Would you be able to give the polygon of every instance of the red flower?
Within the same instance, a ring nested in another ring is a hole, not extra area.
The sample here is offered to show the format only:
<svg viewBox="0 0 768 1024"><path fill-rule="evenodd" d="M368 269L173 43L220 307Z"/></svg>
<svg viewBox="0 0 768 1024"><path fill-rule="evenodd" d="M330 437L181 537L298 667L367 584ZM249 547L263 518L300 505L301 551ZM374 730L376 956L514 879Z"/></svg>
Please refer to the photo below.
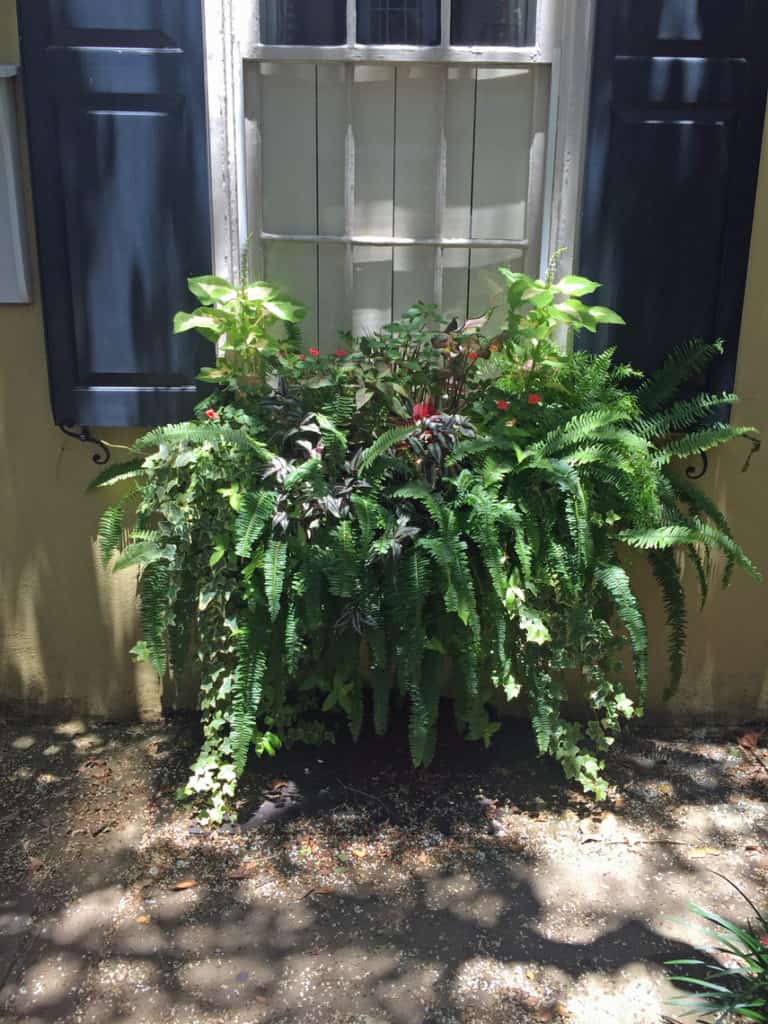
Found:
<svg viewBox="0 0 768 1024"><path fill-rule="evenodd" d="M478 357L478 353L474 352L470 352L469 354L468 352L467 359L471 362L472 362L476 361Z"/></svg>
<svg viewBox="0 0 768 1024"><path fill-rule="evenodd" d="M208 419L214 421L219 419L219 413L212 409L208 409L205 414Z"/></svg>
<svg viewBox="0 0 768 1024"><path fill-rule="evenodd" d="M309 350L309 354L314 357L319 357L321 353L319 349L312 346Z"/></svg>
<svg viewBox="0 0 768 1024"><path fill-rule="evenodd" d="M413 421L417 422L435 415L437 411L435 406L431 399L424 402L416 403L413 408Z"/></svg>
<svg viewBox="0 0 768 1024"><path fill-rule="evenodd" d="M347 351L343 349L340 348L334 351L334 355L339 358L343 358L347 356Z"/></svg>
<svg viewBox="0 0 768 1024"><path fill-rule="evenodd" d="M298 357L299 361L305 361L306 357L304 354L300 354Z"/></svg>
<svg viewBox="0 0 768 1024"><path fill-rule="evenodd" d="M540 404L542 400L540 395L536 393L528 394L528 398L527 400L529 405L535 405Z"/></svg>
<svg viewBox="0 0 768 1024"><path fill-rule="evenodd" d="M759 936L759 940L760 944L764 947L768 947L768 934L763 934Z"/></svg>
<svg viewBox="0 0 768 1024"><path fill-rule="evenodd" d="M510 408L510 404L507 400L500 399L496 401L496 406L499 411L506 411Z"/></svg>

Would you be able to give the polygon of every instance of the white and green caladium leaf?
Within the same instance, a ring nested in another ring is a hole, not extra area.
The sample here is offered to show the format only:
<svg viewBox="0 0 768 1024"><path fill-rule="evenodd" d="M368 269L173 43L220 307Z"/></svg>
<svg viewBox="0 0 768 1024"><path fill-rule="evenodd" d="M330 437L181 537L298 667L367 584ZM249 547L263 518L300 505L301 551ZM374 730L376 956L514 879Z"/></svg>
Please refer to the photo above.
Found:
<svg viewBox="0 0 768 1024"><path fill-rule="evenodd" d="M574 275L566 275L557 283L556 288L561 292L567 295L579 297L593 293L600 287L600 283L592 281L586 278Z"/></svg>
<svg viewBox="0 0 768 1024"><path fill-rule="evenodd" d="M247 300L253 302L264 302L275 298L279 293L277 288L265 282L254 282L247 286L245 293Z"/></svg>
<svg viewBox="0 0 768 1024"><path fill-rule="evenodd" d="M275 301L269 300L264 302L264 309L279 319L291 323L295 323L303 319L306 315L306 308L286 300Z"/></svg>
<svg viewBox="0 0 768 1024"><path fill-rule="evenodd" d="M510 284L518 284L524 281L529 288L534 284L533 280L527 275L518 272L514 272L503 266L498 268L500 273L503 275Z"/></svg>
<svg viewBox="0 0 768 1024"><path fill-rule="evenodd" d="M197 330L210 341L216 341L222 332L222 327L215 315L201 310L191 313L179 312L175 314L173 323L174 333L180 333L191 330Z"/></svg>
<svg viewBox="0 0 768 1024"><path fill-rule="evenodd" d="M227 302L235 298L237 293L231 283L222 278L211 275L199 276L187 280L189 289L203 305L209 306L219 302Z"/></svg>
<svg viewBox="0 0 768 1024"><path fill-rule="evenodd" d="M589 311L592 317L599 323L625 325L626 321L617 313L607 307L597 306L590 306Z"/></svg>

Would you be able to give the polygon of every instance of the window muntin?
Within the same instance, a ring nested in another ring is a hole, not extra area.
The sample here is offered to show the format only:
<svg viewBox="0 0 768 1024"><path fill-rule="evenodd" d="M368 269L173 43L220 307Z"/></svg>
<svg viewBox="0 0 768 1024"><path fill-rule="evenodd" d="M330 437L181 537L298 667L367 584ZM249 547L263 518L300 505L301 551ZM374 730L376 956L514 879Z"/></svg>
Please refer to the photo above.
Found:
<svg viewBox="0 0 768 1024"><path fill-rule="evenodd" d="M535 35L536 0L453 0L451 7L451 44L463 46L529 46L533 44Z"/></svg>
<svg viewBox="0 0 768 1024"><path fill-rule="evenodd" d="M243 46L244 63L246 220L241 234L250 236L253 272L278 281L309 305L304 337L331 352L337 345L336 331L368 332L393 318L419 298L458 316L495 306L500 319L504 294L498 264L538 274L541 236L554 0L511 0L504 8L537 17L534 46L421 46L410 43L264 45L263 3L292 4L296 0L262 0L262 25L256 19ZM359 39L367 30L364 21L384 0L346 0L346 39ZM462 14L462 0L442 0L439 11L440 39L451 39L452 6ZM413 0L391 0L389 13L413 9Z"/></svg>
<svg viewBox="0 0 768 1024"><path fill-rule="evenodd" d="M368 45L406 45L435 46L440 44L440 0L357 0L357 42Z"/></svg>
<svg viewBox="0 0 768 1024"><path fill-rule="evenodd" d="M261 0L261 40L268 45L340 45L346 43L347 29L346 0Z"/></svg>
<svg viewBox="0 0 768 1024"><path fill-rule="evenodd" d="M264 46L405 46L436 47L442 45L461 47L530 47L535 44L537 0L260 0L260 27L258 44Z"/></svg>

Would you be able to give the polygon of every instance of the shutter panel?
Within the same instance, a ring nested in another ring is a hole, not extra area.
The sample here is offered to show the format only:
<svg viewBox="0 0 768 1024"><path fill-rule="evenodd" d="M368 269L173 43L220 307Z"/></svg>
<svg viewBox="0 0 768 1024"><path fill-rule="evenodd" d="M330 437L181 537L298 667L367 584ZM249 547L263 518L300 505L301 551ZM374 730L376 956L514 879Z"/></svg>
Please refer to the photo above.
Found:
<svg viewBox="0 0 768 1024"><path fill-rule="evenodd" d="M172 335L172 313L195 304L186 288L186 277L210 272L211 256L201 4L198 0L19 0L18 6L40 271L54 421L104 425L154 424L186 418L201 395L194 377L200 365L211 360L211 348L204 340Z"/></svg>
<svg viewBox="0 0 768 1024"><path fill-rule="evenodd" d="M599 301L620 311L629 325L624 328L601 328L597 340L578 338L585 347L617 345L620 356L646 371L656 368L675 345L693 337L726 339L725 356L713 367L706 387L717 389L732 387L748 257L768 76L765 48L768 35L768 6L760 0L598 0L580 263L581 273L604 283Z"/></svg>

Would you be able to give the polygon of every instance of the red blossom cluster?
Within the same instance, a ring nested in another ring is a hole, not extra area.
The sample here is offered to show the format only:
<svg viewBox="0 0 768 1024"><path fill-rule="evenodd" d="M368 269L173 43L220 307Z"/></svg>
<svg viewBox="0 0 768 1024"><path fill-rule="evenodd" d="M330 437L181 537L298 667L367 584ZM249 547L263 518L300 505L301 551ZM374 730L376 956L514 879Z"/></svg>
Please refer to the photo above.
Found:
<svg viewBox="0 0 768 1024"><path fill-rule="evenodd" d="M427 401L416 403L413 408L413 421L417 422L423 419L427 419L435 415L437 411L436 407L430 398Z"/></svg>

